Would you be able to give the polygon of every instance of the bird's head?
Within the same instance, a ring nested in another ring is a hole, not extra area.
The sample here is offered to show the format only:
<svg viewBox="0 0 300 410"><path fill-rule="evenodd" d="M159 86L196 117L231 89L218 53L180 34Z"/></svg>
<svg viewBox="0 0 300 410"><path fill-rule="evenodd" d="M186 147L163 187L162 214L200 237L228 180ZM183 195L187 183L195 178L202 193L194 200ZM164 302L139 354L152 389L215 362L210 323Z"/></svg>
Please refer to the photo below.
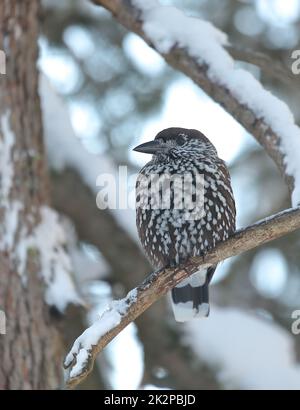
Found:
<svg viewBox="0 0 300 410"><path fill-rule="evenodd" d="M217 155L216 149L213 145L201 132L194 129L176 128L167 128L157 134L154 140L142 144L132 149L135 151L154 155L157 159L190 157L202 155Z"/></svg>

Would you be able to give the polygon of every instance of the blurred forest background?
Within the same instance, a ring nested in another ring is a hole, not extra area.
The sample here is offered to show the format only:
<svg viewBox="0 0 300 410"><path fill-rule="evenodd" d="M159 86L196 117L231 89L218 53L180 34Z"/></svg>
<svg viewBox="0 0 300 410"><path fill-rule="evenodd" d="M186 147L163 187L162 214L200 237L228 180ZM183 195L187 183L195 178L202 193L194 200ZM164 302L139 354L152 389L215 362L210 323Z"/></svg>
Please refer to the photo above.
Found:
<svg viewBox="0 0 300 410"><path fill-rule="evenodd" d="M49 165L52 177L52 199L54 207L64 216L78 286L91 308L89 314L77 312L67 318L68 344L104 309L111 299L121 297L142 280L151 269L140 248L135 230L135 210L98 210L95 203L97 175L104 172L117 172L119 165L128 165L129 174L135 174L147 159L131 150L137 144L150 139L160 130L169 126L197 128L206 134L216 146L220 155L229 164L237 204L238 228L290 206L288 191L274 164L259 145L228 115L187 78L171 69L161 58L135 35L127 32L103 9L83 0L44 0L40 44L41 95ZM81 387L97 389L112 388L134 389L143 386L181 389L224 388L300 388L300 337L291 333L292 311L300 308L300 233L296 232L225 262L218 269L211 291L212 307L209 319L183 325L174 322L167 298L151 308L134 324L128 327L110 344L99 359L97 369ZM300 49L300 0L200 0L196 1L168 0L160 3L177 6L188 14L206 19L228 34L231 43L238 48L260 51L281 62L290 70L292 50ZM240 62L242 66L254 73L268 89L286 101L300 124L300 75L276 80L250 63Z"/></svg>

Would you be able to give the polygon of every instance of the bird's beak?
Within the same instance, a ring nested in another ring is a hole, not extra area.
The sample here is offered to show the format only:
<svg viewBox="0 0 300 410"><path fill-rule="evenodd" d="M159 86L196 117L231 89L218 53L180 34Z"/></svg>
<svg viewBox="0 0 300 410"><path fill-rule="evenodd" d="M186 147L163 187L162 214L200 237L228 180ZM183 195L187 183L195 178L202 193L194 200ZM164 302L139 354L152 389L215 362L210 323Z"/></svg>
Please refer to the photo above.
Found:
<svg viewBox="0 0 300 410"><path fill-rule="evenodd" d="M166 146L160 142L156 140L154 140L139 145L132 150L134 151L150 154L156 154L161 153L166 151Z"/></svg>

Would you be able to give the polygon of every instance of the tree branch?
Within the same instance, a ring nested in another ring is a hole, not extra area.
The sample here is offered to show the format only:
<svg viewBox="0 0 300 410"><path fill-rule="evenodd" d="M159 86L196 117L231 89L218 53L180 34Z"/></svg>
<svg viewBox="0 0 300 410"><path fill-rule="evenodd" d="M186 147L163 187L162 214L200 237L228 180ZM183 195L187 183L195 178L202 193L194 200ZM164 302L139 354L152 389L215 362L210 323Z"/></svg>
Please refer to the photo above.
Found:
<svg viewBox="0 0 300 410"><path fill-rule="evenodd" d="M289 189L291 196L295 187L295 173L287 170L287 154L283 148L283 138L263 116L263 114L258 115L250 106L251 104L242 103L236 96L229 87L222 84L209 74L209 65L205 61L201 62L191 55L186 47L180 46L176 41L167 52L161 52L148 35L147 35L143 26L143 11L134 5L132 0L93 0L94 3L103 6L112 13L115 19L129 30L135 33L143 39L149 46L153 48L174 68L184 73L205 91L212 99L218 103L242 125L248 132L252 134L263 147L279 168L280 172L284 177ZM297 197L294 197L293 206L297 206L299 202L299 190L298 188ZM228 55L226 47L219 44L222 50ZM293 140L296 147L297 141ZM289 125L293 126L292 121Z"/></svg>
<svg viewBox="0 0 300 410"><path fill-rule="evenodd" d="M276 61L266 54L252 50L248 48L237 47L231 44L224 47L230 55L236 60L246 62L256 66L261 69L261 71L270 77L280 81L287 85L296 86L297 78L284 64L279 61Z"/></svg>
<svg viewBox="0 0 300 410"><path fill-rule="evenodd" d="M125 327L139 316L162 296L184 279L201 268L213 265L231 256L236 255L279 237L300 227L300 208L295 208L276 215L235 233L232 237L209 252L202 258L190 258L185 265L173 269L167 268L153 273L141 284L120 301L112 303L102 316L76 340L65 362L65 367L70 369L70 376L67 382L68 387L74 387L83 380L92 369L97 354ZM274 160L285 177L291 193L295 188L295 174L291 169L287 172L288 155L292 151L283 149L287 145L286 132L282 132L281 127L273 128L273 123L267 109L267 115L264 105L262 112L258 114L259 110L253 103L241 102L239 95L232 87L211 75L209 61L201 60L190 54L188 47L180 42L173 39L172 46L163 52L146 33L143 26L143 11L133 4L142 4L142 2L124 0L94 0L95 3L102 5L112 12L117 20L130 30L136 33L161 54L170 65L184 73L192 79L209 95L220 104L251 133L252 133ZM289 130L295 131L293 122L290 118L288 110L283 110L286 115ZM226 53L224 48L217 42L218 51L222 50ZM299 145L294 137L295 147ZM297 132L293 132L293 137L298 136ZM276 108L283 106L276 104Z"/></svg>
<svg viewBox="0 0 300 410"><path fill-rule="evenodd" d="M71 368L67 387L72 388L79 384L91 372L96 357L112 339L118 335L128 324L132 322L161 297L184 279L198 270L218 263L227 258L247 251L300 228L300 207L281 212L238 231L234 235L211 250L204 257L191 257L184 265L174 268L165 268L153 273L141 284L120 301L112 303L99 320L78 337L65 361L65 368Z"/></svg>
<svg viewBox="0 0 300 410"><path fill-rule="evenodd" d="M80 174L73 169L69 168L60 173L52 172L52 182L51 186L52 202L57 211L68 216L74 224L79 238L92 244L98 248L112 269L109 279L116 280L122 284L126 293L151 271L150 264L138 245L116 221L112 213L107 209L99 210L96 205L94 192L83 182ZM211 369L187 346L182 346L180 330L174 323L170 323L166 300L162 300L144 313L143 317L136 320L138 335L144 349L144 375L141 383L167 386L173 389L183 389L187 386L193 389L198 389L200 384L205 389L216 389L220 387L215 377L215 372ZM156 372L158 368L166 369L166 377L162 378L157 377ZM74 342L80 331L73 338L69 337L68 341ZM69 198L76 198L76 201L70 201ZM84 215L82 209L86 210Z"/></svg>

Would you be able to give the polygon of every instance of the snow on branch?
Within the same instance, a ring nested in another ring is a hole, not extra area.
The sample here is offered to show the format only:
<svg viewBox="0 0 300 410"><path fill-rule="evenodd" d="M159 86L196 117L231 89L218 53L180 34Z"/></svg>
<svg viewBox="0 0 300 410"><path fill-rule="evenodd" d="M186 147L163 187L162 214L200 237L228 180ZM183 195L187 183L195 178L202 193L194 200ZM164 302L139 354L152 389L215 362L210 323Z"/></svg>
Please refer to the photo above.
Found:
<svg viewBox="0 0 300 410"><path fill-rule="evenodd" d="M191 257L184 265L174 268L164 268L149 275L141 285L131 291L124 299L112 302L108 308L96 322L77 338L64 363L65 368L70 369L67 384L67 388L73 388L86 378L91 371L96 357L112 339L118 335L128 324L132 322L161 297L184 279L201 268L213 265L232 256L237 255L280 237L288 233L300 228L300 206L281 212L238 231L231 237L211 250L204 257Z"/></svg>
<svg viewBox="0 0 300 410"><path fill-rule="evenodd" d="M208 22L187 16L182 12L174 7L162 6L155 0L146 1L142 0L93 0L94 3L101 5L110 11L116 19L128 29L136 33L165 58L170 65L186 74L217 102L221 104L233 117L251 133L264 148L277 165L285 178L291 194L293 207L300 204L300 129L295 123L293 115L286 104L268 91L247 71L236 67L235 62L226 49L229 45L226 35Z"/></svg>

